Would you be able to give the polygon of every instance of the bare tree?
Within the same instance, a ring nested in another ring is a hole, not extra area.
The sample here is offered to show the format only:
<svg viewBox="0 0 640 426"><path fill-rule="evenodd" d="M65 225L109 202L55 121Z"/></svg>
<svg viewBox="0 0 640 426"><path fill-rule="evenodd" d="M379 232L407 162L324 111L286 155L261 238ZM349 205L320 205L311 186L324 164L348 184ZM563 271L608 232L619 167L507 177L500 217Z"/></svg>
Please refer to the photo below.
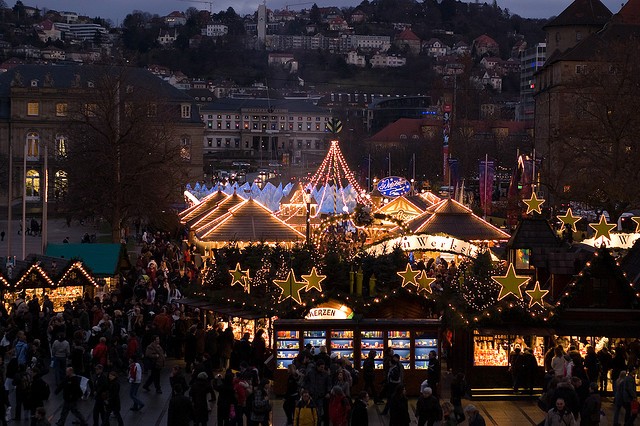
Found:
<svg viewBox="0 0 640 426"><path fill-rule="evenodd" d="M66 200L69 210L80 217L90 215L103 218L110 224L114 243L120 241L120 232L130 218L139 217L152 220L166 210L171 203L180 199L180 185L185 177L185 159L190 153L182 149L176 135L175 123L179 112L177 106L170 103L153 80L140 78L139 70L120 68L96 68L75 77L80 82L88 84L91 89L82 93L70 109L71 123L69 130L70 145L64 167L68 174L69 190Z"/></svg>
<svg viewBox="0 0 640 426"><path fill-rule="evenodd" d="M553 150L550 154L555 164L548 179L550 188L563 198L586 202L593 206L607 210L614 220L627 209L640 206L640 188L637 184L640 180L640 144L638 137L640 130L640 59L627 43L637 43L637 39L625 33L618 33L615 28L611 30L618 36L614 42L601 40L597 43L595 59L589 63L576 65L576 75L566 85L565 92L567 96L565 125L556 136Z"/></svg>

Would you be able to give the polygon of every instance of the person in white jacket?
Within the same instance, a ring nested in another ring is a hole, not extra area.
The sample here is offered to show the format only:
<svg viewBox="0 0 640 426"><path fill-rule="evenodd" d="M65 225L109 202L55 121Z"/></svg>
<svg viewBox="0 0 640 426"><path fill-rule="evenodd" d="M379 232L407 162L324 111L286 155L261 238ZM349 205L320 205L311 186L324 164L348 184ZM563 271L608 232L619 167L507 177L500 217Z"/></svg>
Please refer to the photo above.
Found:
<svg viewBox="0 0 640 426"><path fill-rule="evenodd" d="M137 361L135 355L130 359L129 372L129 376L128 380L130 384L130 388L129 395L133 402L133 406L129 409L133 411L138 411L143 408L145 404L140 400L137 396L142 380L142 367Z"/></svg>

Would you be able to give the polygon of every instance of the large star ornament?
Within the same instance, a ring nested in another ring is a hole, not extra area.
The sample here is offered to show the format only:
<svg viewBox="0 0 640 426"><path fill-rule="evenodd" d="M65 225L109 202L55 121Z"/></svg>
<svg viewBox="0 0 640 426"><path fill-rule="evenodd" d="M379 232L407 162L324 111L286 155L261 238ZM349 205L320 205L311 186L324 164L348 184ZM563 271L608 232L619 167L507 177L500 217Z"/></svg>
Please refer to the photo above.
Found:
<svg viewBox="0 0 640 426"><path fill-rule="evenodd" d="M231 285L233 286L237 284L239 284L244 287L245 285L245 278L248 278L249 272L248 270L244 271L241 270L240 262L239 264L238 262L234 270L228 270L232 277L232 280Z"/></svg>
<svg viewBox="0 0 640 426"><path fill-rule="evenodd" d="M500 293L497 300L501 300L510 294L513 295L521 301L523 297L521 287L529 281L531 277L523 276L517 276L513 264L510 264L506 276L492 276L492 279L498 283L501 287Z"/></svg>
<svg viewBox="0 0 640 426"><path fill-rule="evenodd" d="M564 216L559 216L558 214L557 218L562 221L563 225L571 227L572 232L577 232L576 224L579 220L583 219L579 216L573 216L573 214L571 208L569 208Z"/></svg>
<svg viewBox="0 0 640 426"><path fill-rule="evenodd" d="M301 275L302 279L306 282L306 286L305 291L309 291L310 289L315 288L320 292L324 291L322 289L321 282L326 279L326 275L318 275L316 268L312 266L312 269L309 275Z"/></svg>
<svg viewBox="0 0 640 426"><path fill-rule="evenodd" d="M640 231L640 217L634 217L630 218L636 223L635 233L639 233Z"/></svg>
<svg viewBox="0 0 640 426"><path fill-rule="evenodd" d="M527 205L527 209L526 214L531 214L529 213L535 212L539 214L543 213L542 212L540 206L546 201L543 199L538 199L536 194L533 191L531 198L527 200L523 200L523 202Z"/></svg>
<svg viewBox="0 0 640 426"><path fill-rule="evenodd" d="M417 284L418 292L424 291L430 293L432 293L431 284L437 279L429 277L428 278L426 271L423 270L420 274L417 279Z"/></svg>
<svg viewBox="0 0 640 426"><path fill-rule="evenodd" d="M611 240L610 236L610 232L617 226L616 224L608 223L604 215L601 216L599 223L595 224L590 223L589 226L596 231L594 238L596 241L599 237L603 237L609 240Z"/></svg>
<svg viewBox="0 0 640 426"><path fill-rule="evenodd" d="M420 271L416 271L412 269L410 264L407 264L405 271L399 272L396 274L403 278L402 279L402 287L406 287L404 286L411 284L418 286L416 279L419 274L421 273Z"/></svg>
<svg viewBox="0 0 640 426"><path fill-rule="evenodd" d="M544 307L544 303L543 299L549 292L549 290L541 290L539 281L535 281L535 285L533 290L524 290L530 296L529 307L530 308L537 303L540 307Z"/></svg>
<svg viewBox="0 0 640 426"><path fill-rule="evenodd" d="M285 280L273 280L273 283L277 285L282 291L280 298L280 302L290 297L299 304L301 305L302 301L300 293L306 286L306 282L300 282L296 281L295 274L291 268Z"/></svg>

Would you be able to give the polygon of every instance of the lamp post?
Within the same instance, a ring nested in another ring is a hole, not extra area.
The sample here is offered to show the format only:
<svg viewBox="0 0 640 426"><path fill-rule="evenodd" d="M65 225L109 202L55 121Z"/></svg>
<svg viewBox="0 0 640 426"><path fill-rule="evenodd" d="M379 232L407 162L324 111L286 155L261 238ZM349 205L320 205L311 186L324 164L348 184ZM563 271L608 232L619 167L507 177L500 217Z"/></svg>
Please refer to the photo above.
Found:
<svg viewBox="0 0 640 426"><path fill-rule="evenodd" d="M309 245L310 243L310 213L311 197L311 193L310 189L306 189L303 195L304 200L306 205L306 244Z"/></svg>

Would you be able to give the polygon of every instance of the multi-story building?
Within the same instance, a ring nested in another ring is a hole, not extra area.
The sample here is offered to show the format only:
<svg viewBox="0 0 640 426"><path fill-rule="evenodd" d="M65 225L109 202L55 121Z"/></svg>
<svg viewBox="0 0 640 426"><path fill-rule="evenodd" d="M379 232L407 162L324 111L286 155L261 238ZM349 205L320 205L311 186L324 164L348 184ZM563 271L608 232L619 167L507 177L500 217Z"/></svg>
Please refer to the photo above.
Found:
<svg viewBox="0 0 640 426"><path fill-rule="evenodd" d="M95 93L96 89L94 79L101 74L116 69L91 66L80 66L20 65L0 74L0 157L5 158L13 157L13 194L20 194L26 184L27 202L36 205L42 200L41 189L44 185L44 179L48 175L49 201L55 203L67 186L67 176L60 161L74 144L67 132L74 118L72 113L82 107L88 107L87 97ZM203 126L192 99L144 69L128 68L125 75L131 84L121 90L134 90L137 85L158 94L170 108L176 146L180 146L182 159L186 162L185 182L199 180L203 177L202 144ZM0 187L0 204L6 206L8 186L5 181Z"/></svg>
<svg viewBox="0 0 640 426"><path fill-rule="evenodd" d="M378 53L374 54L370 60L370 62L373 68L388 68L401 67L406 65L406 58L400 56L394 55L388 55L386 54Z"/></svg>
<svg viewBox="0 0 640 426"><path fill-rule="evenodd" d="M539 43L525 50L521 58L520 85L520 104L515 118L520 121L526 121L533 120L535 111L535 104L533 96L535 88L534 74L543 66L546 59L546 43Z"/></svg>
<svg viewBox="0 0 640 426"><path fill-rule="evenodd" d="M98 37L106 37L108 34L107 30L99 24L89 23L78 23L74 24L62 23L55 23L55 27L63 33L63 38L66 40L77 40L81 41L94 40Z"/></svg>
<svg viewBox="0 0 640 426"><path fill-rule="evenodd" d="M326 152L328 145L325 127L331 116L330 112L309 102L277 99L239 99L227 98L218 100L201 107L200 113L205 124L204 145L204 154L206 159L219 159L232 158L259 161L275 161L292 164L313 164L321 160Z"/></svg>
<svg viewBox="0 0 640 426"><path fill-rule="evenodd" d="M220 23L208 23L206 27L201 30L201 34L205 36L212 37L218 37L226 35L228 32L228 26L224 24Z"/></svg>
<svg viewBox="0 0 640 426"><path fill-rule="evenodd" d="M391 40L390 36L374 35L358 35L354 34L348 36L349 43L348 44L347 49L360 49L364 50L386 52L391 46Z"/></svg>

